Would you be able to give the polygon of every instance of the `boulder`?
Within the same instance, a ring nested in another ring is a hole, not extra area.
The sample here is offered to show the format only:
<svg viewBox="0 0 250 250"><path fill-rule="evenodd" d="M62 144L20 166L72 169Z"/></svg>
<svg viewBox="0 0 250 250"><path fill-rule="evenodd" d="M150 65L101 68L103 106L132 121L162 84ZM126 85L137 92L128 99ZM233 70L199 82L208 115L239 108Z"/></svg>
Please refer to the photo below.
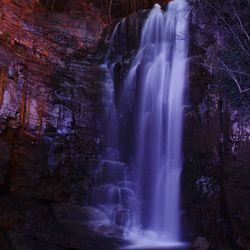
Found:
<svg viewBox="0 0 250 250"><path fill-rule="evenodd" d="M209 244L206 238L202 237L197 237L192 243L190 247L190 250L208 250L210 245Z"/></svg>

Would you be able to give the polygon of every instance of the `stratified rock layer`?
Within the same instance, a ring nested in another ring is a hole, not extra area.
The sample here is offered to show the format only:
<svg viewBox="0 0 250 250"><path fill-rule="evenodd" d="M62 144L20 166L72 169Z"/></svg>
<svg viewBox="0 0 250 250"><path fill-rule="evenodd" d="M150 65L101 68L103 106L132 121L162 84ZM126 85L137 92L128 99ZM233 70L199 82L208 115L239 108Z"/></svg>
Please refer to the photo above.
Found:
<svg viewBox="0 0 250 250"><path fill-rule="evenodd" d="M42 7L37 1L8 1L0 1L0 110L0 163L0 249L102 249L111 249L120 244L118 240L107 240L104 236L90 231L89 226L93 219L106 220L105 214L87 206L89 198L89 189L92 181L90 176L89 161L100 153L102 140L102 124L100 119L102 110L102 86L103 72L99 66L103 58L102 47L98 45L105 26L99 11L84 1L76 14L51 12Z"/></svg>

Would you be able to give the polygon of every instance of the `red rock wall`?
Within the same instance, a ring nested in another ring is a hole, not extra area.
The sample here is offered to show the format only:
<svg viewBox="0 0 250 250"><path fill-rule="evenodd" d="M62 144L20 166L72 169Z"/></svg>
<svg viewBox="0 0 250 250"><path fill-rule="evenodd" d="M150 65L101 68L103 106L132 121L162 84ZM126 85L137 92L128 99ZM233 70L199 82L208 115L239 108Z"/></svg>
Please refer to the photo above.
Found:
<svg viewBox="0 0 250 250"><path fill-rule="evenodd" d="M91 183L89 161L100 153L102 124L100 119L102 111L102 71L99 66L103 56L102 46L97 46L106 25L97 9L85 4L86 9L76 15L69 13L59 13L51 12L39 5L37 1L23 1L0 1L0 214L0 249L84 249L88 242L97 237L102 243L96 243L96 249L105 249L104 246L113 242L103 244L104 237L86 233L86 226L90 213L88 209L81 206L88 204L88 194ZM75 222L65 222L66 214L74 210ZM49 204L60 204L54 211Z"/></svg>
<svg viewBox="0 0 250 250"><path fill-rule="evenodd" d="M0 109L0 115L15 118L20 121L22 127L32 130L38 134L44 131L49 126L59 129L62 127L69 130L73 123L73 111L69 109L64 105L56 103L52 103L52 95L58 84L63 85L64 78L56 80L58 72L61 71L70 76L79 72L72 72L66 62L71 58L85 51L88 47L95 47L100 38L102 32L105 25L96 14L93 8L86 11L92 15L84 13L80 16L76 17L63 14L56 14L42 10L36 1L31 1L27 4L22 1L4 1L0 10L1 22L0 37L1 41L0 45L1 55L0 68L6 68L8 73L4 88L1 87L3 98ZM62 120L62 116L68 116L67 125Z"/></svg>

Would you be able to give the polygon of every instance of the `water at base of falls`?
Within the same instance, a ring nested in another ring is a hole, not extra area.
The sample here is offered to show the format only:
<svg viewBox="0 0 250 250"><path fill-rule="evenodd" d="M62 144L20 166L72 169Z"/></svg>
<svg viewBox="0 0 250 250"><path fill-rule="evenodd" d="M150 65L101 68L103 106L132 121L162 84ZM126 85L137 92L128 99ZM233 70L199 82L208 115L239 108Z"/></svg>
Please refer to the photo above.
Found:
<svg viewBox="0 0 250 250"><path fill-rule="evenodd" d="M169 3L166 11L162 11L160 5L156 4L147 18L143 26L140 46L125 80L118 110L114 101L114 85L111 74L106 83L106 101L108 125L107 151L106 159L117 162L121 160L119 153L119 135L129 133L128 128L133 128L134 139L125 143L135 150L130 154L130 180L136 184L134 189L127 189L133 194L132 205L125 208L133 215L130 217L128 237L134 244L126 249L185 249L186 243L180 241L180 179L182 167L182 133L184 98L187 80L188 27L188 18L189 8L186 0L174 0ZM135 124L126 125L129 119L124 122L121 117L128 117L128 107L135 102L133 109ZM112 72L112 66L109 71Z"/></svg>
<svg viewBox="0 0 250 250"><path fill-rule="evenodd" d="M129 250L134 250L138 249L143 250L158 250L156 249L163 250L188 250L189 248L188 249L189 244L185 242L175 242L157 241L153 241L146 239L142 240L137 240L133 243L127 246L119 248L119 249L124 250L128 249Z"/></svg>

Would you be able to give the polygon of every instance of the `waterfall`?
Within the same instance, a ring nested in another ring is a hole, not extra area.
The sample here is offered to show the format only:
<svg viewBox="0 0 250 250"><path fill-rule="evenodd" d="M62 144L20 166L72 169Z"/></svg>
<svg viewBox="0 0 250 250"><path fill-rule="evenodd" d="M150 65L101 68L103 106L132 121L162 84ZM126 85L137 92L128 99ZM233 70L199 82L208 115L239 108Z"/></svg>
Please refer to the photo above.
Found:
<svg viewBox="0 0 250 250"><path fill-rule="evenodd" d="M187 56L188 26L187 22L188 6L185 0L176 0L169 3L167 12L163 12L158 4L155 5L143 27L140 48L132 64L126 80L124 90L126 91L137 88L139 92L136 131L137 137L135 143L135 179L138 184L138 192L139 198L142 202L141 213L141 218L139 227L153 231L157 233L161 239L168 241L179 241L180 229L179 230L180 220L179 200L180 178L182 166L182 130L183 118L184 96L187 75L186 68Z"/></svg>
<svg viewBox="0 0 250 250"><path fill-rule="evenodd" d="M114 99L114 82L110 76L106 83L106 90L108 126L109 133L107 144L110 153L105 156L111 161L126 161L119 157L121 145L126 143L126 147L130 147L130 156L133 160L129 164L130 178L136 185L135 191L137 203L125 208L131 210L133 215L129 224L131 232L136 232L136 239L151 238L159 242L166 242L170 244L180 243L180 178L182 167L182 134L184 99L187 79L188 33L188 19L189 7L186 0L175 0L168 3L167 11L163 11L160 5L156 4L149 14L143 26L140 45L138 51L133 60L128 73L124 82L119 105L116 107ZM125 135L125 141L128 133L135 135L125 142L119 139L121 135ZM135 118L130 122L131 110ZM116 28L111 39L115 37ZM113 72L112 64L109 72Z"/></svg>

